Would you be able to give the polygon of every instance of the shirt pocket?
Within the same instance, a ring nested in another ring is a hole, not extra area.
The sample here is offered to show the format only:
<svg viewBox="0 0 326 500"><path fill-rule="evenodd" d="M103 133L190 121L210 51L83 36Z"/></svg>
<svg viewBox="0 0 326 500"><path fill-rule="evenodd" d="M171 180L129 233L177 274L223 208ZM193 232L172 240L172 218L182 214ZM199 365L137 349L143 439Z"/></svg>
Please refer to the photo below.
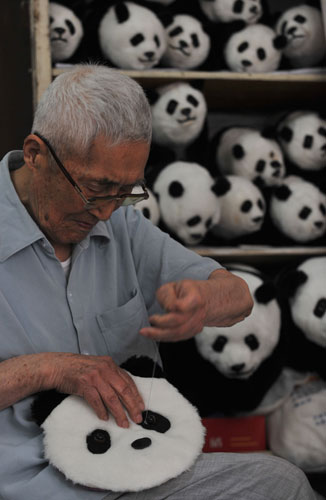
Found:
<svg viewBox="0 0 326 500"><path fill-rule="evenodd" d="M154 360L157 348L155 342L140 335L139 330L143 327L149 325L147 310L141 294L138 289L132 289L131 299L121 306L108 310L103 313L96 316L96 320L107 347L109 355L113 358L116 363L120 364L132 356L137 355L149 356Z"/></svg>

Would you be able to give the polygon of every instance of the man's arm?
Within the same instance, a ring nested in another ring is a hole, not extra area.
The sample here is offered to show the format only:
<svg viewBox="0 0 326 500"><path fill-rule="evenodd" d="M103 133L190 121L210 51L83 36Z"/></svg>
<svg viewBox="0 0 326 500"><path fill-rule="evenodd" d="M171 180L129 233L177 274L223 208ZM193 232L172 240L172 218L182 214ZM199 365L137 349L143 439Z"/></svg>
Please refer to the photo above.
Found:
<svg viewBox="0 0 326 500"><path fill-rule="evenodd" d="M208 280L184 280L164 284L157 292L157 299L161 306L165 309L166 313L162 315L154 315L150 318L151 326L142 329L140 333L144 336L163 341L177 341L187 339L200 332L204 326L230 326L242 320L251 313L253 301L246 282L239 277L223 269L219 269L211 273Z"/></svg>

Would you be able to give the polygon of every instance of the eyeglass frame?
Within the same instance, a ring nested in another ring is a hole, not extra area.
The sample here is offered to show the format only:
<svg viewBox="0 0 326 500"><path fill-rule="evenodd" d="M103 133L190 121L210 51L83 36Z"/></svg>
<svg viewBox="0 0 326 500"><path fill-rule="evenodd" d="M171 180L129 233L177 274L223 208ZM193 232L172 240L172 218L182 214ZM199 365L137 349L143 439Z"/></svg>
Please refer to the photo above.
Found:
<svg viewBox="0 0 326 500"><path fill-rule="evenodd" d="M121 206L125 206L132 205L138 202L145 200L149 198L149 194L144 183L138 184L143 188L143 193L126 194L118 195L113 195L99 196L88 198L84 195L83 191L64 166L58 157L49 141L41 134L35 130L33 134L40 138L44 143L47 147L56 163L69 182L82 199L84 203L84 207L87 211L97 207L94 204L97 200L105 202L114 201L122 201ZM128 198L132 198L134 201L129 202L125 203Z"/></svg>

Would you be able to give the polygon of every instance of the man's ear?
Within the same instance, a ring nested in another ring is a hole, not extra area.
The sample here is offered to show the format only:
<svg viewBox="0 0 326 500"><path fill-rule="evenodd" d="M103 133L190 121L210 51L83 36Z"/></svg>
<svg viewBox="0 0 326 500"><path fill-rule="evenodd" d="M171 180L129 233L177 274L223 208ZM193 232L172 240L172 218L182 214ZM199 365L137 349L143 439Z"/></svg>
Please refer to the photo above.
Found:
<svg viewBox="0 0 326 500"><path fill-rule="evenodd" d="M24 157L24 161L26 165L30 168L40 168L40 156L46 159L48 154L46 146L40 138L34 134L30 134L25 138L23 147Z"/></svg>

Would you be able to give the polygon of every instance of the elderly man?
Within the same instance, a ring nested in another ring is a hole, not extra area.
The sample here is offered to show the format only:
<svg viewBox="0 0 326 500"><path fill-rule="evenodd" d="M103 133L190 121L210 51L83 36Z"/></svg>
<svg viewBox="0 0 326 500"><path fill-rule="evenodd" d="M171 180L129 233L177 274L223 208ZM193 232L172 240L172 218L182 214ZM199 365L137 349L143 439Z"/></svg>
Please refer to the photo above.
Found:
<svg viewBox="0 0 326 500"><path fill-rule="evenodd" d="M69 482L43 460L41 433L30 417L30 406L35 392L51 389L83 397L101 419L107 419L109 410L120 427L128 427L128 417L135 422L141 422L144 403L133 381L119 365L131 355L140 354L156 357L156 340L177 341L196 335L205 325L229 326L245 318L251 312L252 300L245 283L210 259L204 259L179 244L155 227L130 205L146 197L144 170L149 151L151 136L150 109L142 89L135 81L110 68L94 65L80 65L56 78L44 94L36 110L31 134L25 139L23 151L12 151L2 160L0 174L1 206L0 287L1 340L0 347L0 498L13 500L50 498L59 500L137 498L137 494L90 491ZM218 454L202 455L191 470L159 487L142 492L141 499L185 498L232 499L313 499L314 495L302 473L290 464L272 457ZM134 186L142 186L143 192L136 195L132 193Z"/></svg>

